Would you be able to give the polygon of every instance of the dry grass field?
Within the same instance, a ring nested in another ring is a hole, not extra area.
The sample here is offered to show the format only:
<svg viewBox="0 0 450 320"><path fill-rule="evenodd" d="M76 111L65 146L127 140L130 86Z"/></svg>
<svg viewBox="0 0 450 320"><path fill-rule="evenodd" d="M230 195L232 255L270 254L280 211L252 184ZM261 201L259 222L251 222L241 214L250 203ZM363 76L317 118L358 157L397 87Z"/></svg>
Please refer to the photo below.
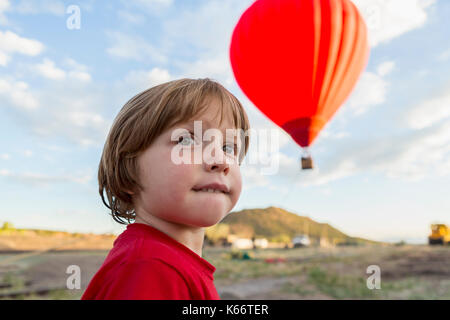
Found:
<svg viewBox="0 0 450 320"><path fill-rule="evenodd" d="M242 259L242 254L234 253L228 248L205 247L203 257L216 266L215 283L221 299L450 299L450 247L418 245L386 246L358 246L323 248L269 249L248 251L249 259ZM56 251L6 252L0 253L0 299L79 299L91 278L101 265L108 251L104 250L54 250ZM66 270L69 265L78 265L81 270L81 289L68 290L66 286L67 275ZM369 276L366 272L368 265L378 265L381 271L381 289L367 289L366 281Z"/></svg>

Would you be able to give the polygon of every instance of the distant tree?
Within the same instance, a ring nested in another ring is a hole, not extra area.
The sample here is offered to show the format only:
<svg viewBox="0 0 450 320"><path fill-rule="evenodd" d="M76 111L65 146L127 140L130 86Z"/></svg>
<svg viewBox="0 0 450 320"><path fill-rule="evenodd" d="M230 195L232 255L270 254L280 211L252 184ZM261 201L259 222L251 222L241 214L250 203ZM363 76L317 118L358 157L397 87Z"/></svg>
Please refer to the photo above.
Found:
<svg viewBox="0 0 450 320"><path fill-rule="evenodd" d="M8 222L4 222L2 228L0 229L5 230L10 230L14 229L14 227L12 223Z"/></svg>
<svg viewBox="0 0 450 320"><path fill-rule="evenodd" d="M217 244L220 240L225 239L226 239L229 233L230 229L229 224L220 223L213 226L206 228L205 233L205 234L209 241L210 241L215 244Z"/></svg>
<svg viewBox="0 0 450 320"><path fill-rule="evenodd" d="M270 239L271 242L284 243L290 243L291 241L291 237L289 235L285 234L280 234L276 236L271 238Z"/></svg>
<svg viewBox="0 0 450 320"><path fill-rule="evenodd" d="M243 238L250 238L254 236L255 234L253 227L250 225L249 225L242 223L232 224L230 230L232 234L235 234Z"/></svg>

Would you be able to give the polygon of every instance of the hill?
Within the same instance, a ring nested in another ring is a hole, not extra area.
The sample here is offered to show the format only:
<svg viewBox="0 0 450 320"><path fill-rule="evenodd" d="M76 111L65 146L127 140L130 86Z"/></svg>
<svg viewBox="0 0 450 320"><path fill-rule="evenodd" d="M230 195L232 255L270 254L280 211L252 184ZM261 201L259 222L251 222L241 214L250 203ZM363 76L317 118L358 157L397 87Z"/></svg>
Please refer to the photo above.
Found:
<svg viewBox="0 0 450 320"><path fill-rule="evenodd" d="M272 242L290 242L293 237L298 234L307 234L314 242L318 242L320 238L326 238L330 243L339 244L375 244L379 242L349 236L326 223L319 223L308 217L298 215L277 207L270 207L263 209L248 209L231 213L217 225L206 229L206 240L213 243L218 242L229 234L234 234L245 238L260 237L266 238ZM56 250L107 250L111 249L116 236L111 234L100 235L96 234L68 233L70 232L30 229L16 229L6 221L0 229L0 251Z"/></svg>
<svg viewBox="0 0 450 320"><path fill-rule="evenodd" d="M37 251L60 250L107 250L111 249L116 236L111 234L103 234L73 233L61 231L44 230L36 229L19 229L15 228L6 221L0 229L0 252L17 251Z"/></svg>
<svg viewBox="0 0 450 320"><path fill-rule="evenodd" d="M275 207L269 207L262 209L247 209L231 213L221 221L219 225L226 226L230 234L236 234L241 237L263 237L274 242L287 242L298 234L306 234L314 241L319 241L320 238L326 238L330 243L341 244L375 244L379 242L349 236L326 223L320 223L315 221L308 217L298 215L283 209Z"/></svg>

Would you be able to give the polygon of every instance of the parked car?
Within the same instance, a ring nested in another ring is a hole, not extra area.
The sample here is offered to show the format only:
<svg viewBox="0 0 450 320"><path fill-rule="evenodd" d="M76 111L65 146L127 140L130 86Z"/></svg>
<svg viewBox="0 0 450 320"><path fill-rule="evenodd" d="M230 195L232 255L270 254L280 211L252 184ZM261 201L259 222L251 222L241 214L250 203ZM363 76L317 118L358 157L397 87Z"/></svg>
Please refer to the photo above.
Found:
<svg viewBox="0 0 450 320"><path fill-rule="evenodd" d="M292 243L294 248L299 247L301 247L310 246L311 242L308 236L306 235L297 235L292 239Z"/></svg>

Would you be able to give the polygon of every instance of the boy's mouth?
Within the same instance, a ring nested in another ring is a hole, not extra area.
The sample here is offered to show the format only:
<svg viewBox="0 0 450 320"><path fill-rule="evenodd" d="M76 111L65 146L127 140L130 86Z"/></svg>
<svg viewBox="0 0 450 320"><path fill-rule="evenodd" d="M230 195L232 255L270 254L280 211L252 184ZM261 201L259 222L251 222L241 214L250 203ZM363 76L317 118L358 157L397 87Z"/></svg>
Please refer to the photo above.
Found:
<svg viewBox="0 0 450 320"><path fill-rule="evenodd" d="M193 189L194 192L198 192L215 193L220 194L220 193L224 194L228 194L229 193L216 189L197 189L199 190Z"/></svg>
<svg viewBox="0 0 450 320"><path fill-rule="evenodd" d="M211 183L209 184L204 185L196 186L192 189L197 192L220 193L228 194L230 191L228 187L224 184L218 183Z"/></svg>

